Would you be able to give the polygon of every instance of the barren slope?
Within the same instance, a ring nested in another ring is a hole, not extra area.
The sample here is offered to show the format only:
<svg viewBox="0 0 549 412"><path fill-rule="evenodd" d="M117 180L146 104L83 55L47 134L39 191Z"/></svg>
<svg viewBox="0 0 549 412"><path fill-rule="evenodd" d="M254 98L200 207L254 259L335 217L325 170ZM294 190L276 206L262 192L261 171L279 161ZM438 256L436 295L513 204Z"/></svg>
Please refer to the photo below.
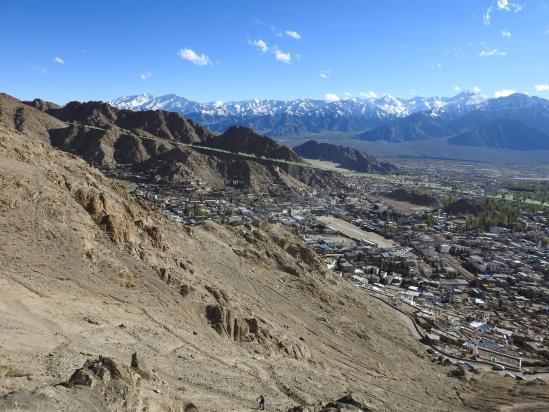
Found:
<svg viewBox="0 0 549 412"><path fill-rule="evenodd" d="M291 406L338 398L350 390L364 395L371 407L380 410L468 410L470 404L484 411L496 401L506 405L513 401L506 387L474 385L446 376L447 369L424 360L424 350L397 316L348 284L324 272L314 253L285 231L269 225L228 228L211 223L192 229L179 226L134 200L82 160L0 125L0 336L0 410L182 410L186 402L193 402L200 411L250 411L258 394L265 394L269 410L285 410ZM65 380L89 358L106 355L122 367L129 364L133 351L146 361L137 370L93 386L53 386ZM542 407L544 402L528 394L538 387L522 386L520 403ZM487 391L492 398L484 399L477 392Z"/></svg>

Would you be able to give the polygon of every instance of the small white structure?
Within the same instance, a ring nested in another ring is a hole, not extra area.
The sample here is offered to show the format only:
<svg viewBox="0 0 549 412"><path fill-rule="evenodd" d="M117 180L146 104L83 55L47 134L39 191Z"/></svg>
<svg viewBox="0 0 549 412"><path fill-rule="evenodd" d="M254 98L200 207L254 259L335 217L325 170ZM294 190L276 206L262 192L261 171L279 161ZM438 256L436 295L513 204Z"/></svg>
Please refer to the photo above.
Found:
<svg viewBox="0 0 549 412"><path fill-rule="evenodd" d="M469 325L470 328L478 332L483 333L487 332L490 328L487 324L479 321L472 321Z"/></svg>
<svg viewBox="0 0 549 412"><path fill-rule="evenodd" d="M414 291L409 289L403 293L402 292L400 296L402 300L402 301L413 306L415 306L415 298L419 297L420 296L420 292L416 290L417 291Z"/></svg>

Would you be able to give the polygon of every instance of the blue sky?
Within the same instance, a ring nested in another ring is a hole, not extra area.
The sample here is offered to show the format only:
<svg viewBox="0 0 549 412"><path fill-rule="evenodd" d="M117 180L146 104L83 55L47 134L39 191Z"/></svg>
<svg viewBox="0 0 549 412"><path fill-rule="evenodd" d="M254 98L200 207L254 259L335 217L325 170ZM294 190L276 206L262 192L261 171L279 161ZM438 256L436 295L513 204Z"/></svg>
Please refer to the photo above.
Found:
<svg viewBox="0 0 549 412"><path fill-rule="evenodd" d="M295 0L169 1L46 1L0 0L0 90L24 99L39 97L61 103L71 100L108 100L120 96L149 92L157 95L173 93L198 101L234 100L258 98L291 99L302 97L331 98L372 93L406 97L456 94L457 90L478 88L487 96L502 95L514 90L549 98L549 0L391 0L299 1Z"/></svg>

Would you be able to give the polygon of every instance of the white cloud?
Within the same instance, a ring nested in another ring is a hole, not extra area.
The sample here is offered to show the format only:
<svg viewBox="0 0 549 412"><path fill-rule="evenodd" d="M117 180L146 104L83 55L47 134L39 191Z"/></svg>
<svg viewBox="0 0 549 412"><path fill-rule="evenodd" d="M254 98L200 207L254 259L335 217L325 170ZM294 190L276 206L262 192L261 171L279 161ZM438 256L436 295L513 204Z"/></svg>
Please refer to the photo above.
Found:
<svg viewBox="0 0 549 412"><path fill-rule="evenodd" d="M55 56L57 57L54 57L53 61L58 64L65 64L65 62L61 57Z"/></svg>
<svg viewBox="0 0 549 412"><path fill-rule="evenodd" d="M181 58L185 60L189 61L196 65L202 66L207 65L212 65L212 63L208 56L203 54L199 55L193 50L188 48L184 48L179 50L177 54Z"/></svg>
<svg viewBox="0 0 549 412"><path fill-rule="evenodd" d="M488 26L491 24L491 15L493 8L493 6L490 6L486 11L483 16L483 23Z"/></svg>
<svg viewBox="0 0 549 412"><path fill-rule="evenodd" d="M508 38L512 36L511 32L504 30L501 31L501 36L504 37L508 37Z"/></svg>
<svg viewBox="0 0 549 412"><path fill-rule="evenodd" d="M288 52L282 52L281 50L277 49L275 51L275 56L276 60L280 61L284 63L290 63L291 61L291 54Z"/></svg>
<svg viewBox="0 0 549 412"><path fill-rule="evenodd" d="M327 102L335 102L340 100L340 99L336 94L330 93L326 93L324 97Z"/></svg>
<svg viewBox="0 0 549 412"><path fill-rule="evenodd" d="M294 31L286 30L285 33L288 36L295 39L300 39L301 37L301 36L298 32Z"/></svg>
<svg viewBox="0 0 549 412"><path fill-rule="evenodd" d="M510 3L509 0L497 0L496 3L498 10L511 11L515 13L519 12L523 9L523 5L521 5L517 3Z"/></svg>
<svg viewBox="0 0 549 412"><path fill-rule="evenodd" d="M359 93L361 97L372 98L377 98L378 96L376 92L372 91L368 91L366 92L361 92Z"/></svg>
<svg viewBox="0 0 549 412"><path fill-rule="evenodd" d="M269 48L266 43L266 42L260 39L252 41L251 40L250 44L257 47L258 48L264 53L268 51L269 49Z"/></svg>
<svg viewBox="0 0 549 412"><path fill-rule="evenodd" d="M351 98L349 97L353 97L353 94L349 92L344 92L344 94L345 96Z"/></svg>
<svg viewBox="0 0 549 412"><path fill-rule="evenodd" d="M456 86L453 87L453 90L456 92L460 92L461 90L461 88L460 87L456 85Z"/></svg>
<svg viewBox="0 0 549 412"><path fill-rule="evenodd" d="M520 4L516 3L512 3L507 0L497 0L490 5L483 15L483 23L487 26L491 24L491 16L495 6L497 10L501 11L517 13L523 10L524 6Z"/></svg>
<svg viewBox="0 0 549 412"><path fill-rule="evenodd" d="M508 0L497 0L496 4L498 8L499 9L508 10Z"/></svg>
<svg viewBox="0 0 549 412"><path fill-rule="evenodd" d="M474 86L472 90L474 93L480 93L481 91L481 90L478 86Z"/></svg>
<svg viewBox="0 0 549 412"><path fill-rule="evenodd" d="M331 72L330 70L322 70L320 73L320 77L324 79L328 79Z"/></svg>
<svg viewBox="0 0 549 412"><path fill-rule="evenodd" d="M147 71L140 74L140 79L142 80L146 80L150 78L151 76L152 78L152 73L149 71Z"/></svg>
<svg viewBox="0 0 549 412"><path fill-rule="evenodd" d="M492 49L482 50L479 54L480 57L501 56L506 56L507 53L503 51L499 51L499 50L494 48Z"/></svg>
<svg viewBox="0 0 549 412"><path fill-rule="evenodd" d="M518 92L512 89L502 89L495 92L494 95L496 98L505 97Z"/></svg>
<svg viewBox="0 0 549 412"><path fill-rule="evenodd" d="M549 92L549 84L538 84L534 86L536 91L539 92Z"/></svg>
<svg viewBox="0 0 549 412"><path fill-rule="evenodd" d="M248 43L253 46L258 48L261 52L265 53L271 51L274 55L277 60L287 64L291 62L292 56L290 52L284 52L277 47L277 45L269 47L265 41L261 39L255 40L248 40ZM293 56L298 60L300 59L299 55Z"/></svg>

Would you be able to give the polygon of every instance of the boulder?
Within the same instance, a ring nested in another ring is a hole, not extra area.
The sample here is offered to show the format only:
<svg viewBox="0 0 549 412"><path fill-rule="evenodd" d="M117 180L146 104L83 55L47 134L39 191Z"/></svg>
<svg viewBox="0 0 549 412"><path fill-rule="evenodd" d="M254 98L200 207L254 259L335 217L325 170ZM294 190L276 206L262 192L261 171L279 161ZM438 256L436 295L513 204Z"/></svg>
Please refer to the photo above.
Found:
<svg viewBox="0 0 549 412"><path fill-rule="evenodd" d="M66 383L66 386L82 385L94 388L98 381L107 382L111 379L120 379L127 378L127 374L122 373L115 361L107 357L100 356L95 359L88 359L84 364L82 368L78 369L74 372Z"/></svg>

